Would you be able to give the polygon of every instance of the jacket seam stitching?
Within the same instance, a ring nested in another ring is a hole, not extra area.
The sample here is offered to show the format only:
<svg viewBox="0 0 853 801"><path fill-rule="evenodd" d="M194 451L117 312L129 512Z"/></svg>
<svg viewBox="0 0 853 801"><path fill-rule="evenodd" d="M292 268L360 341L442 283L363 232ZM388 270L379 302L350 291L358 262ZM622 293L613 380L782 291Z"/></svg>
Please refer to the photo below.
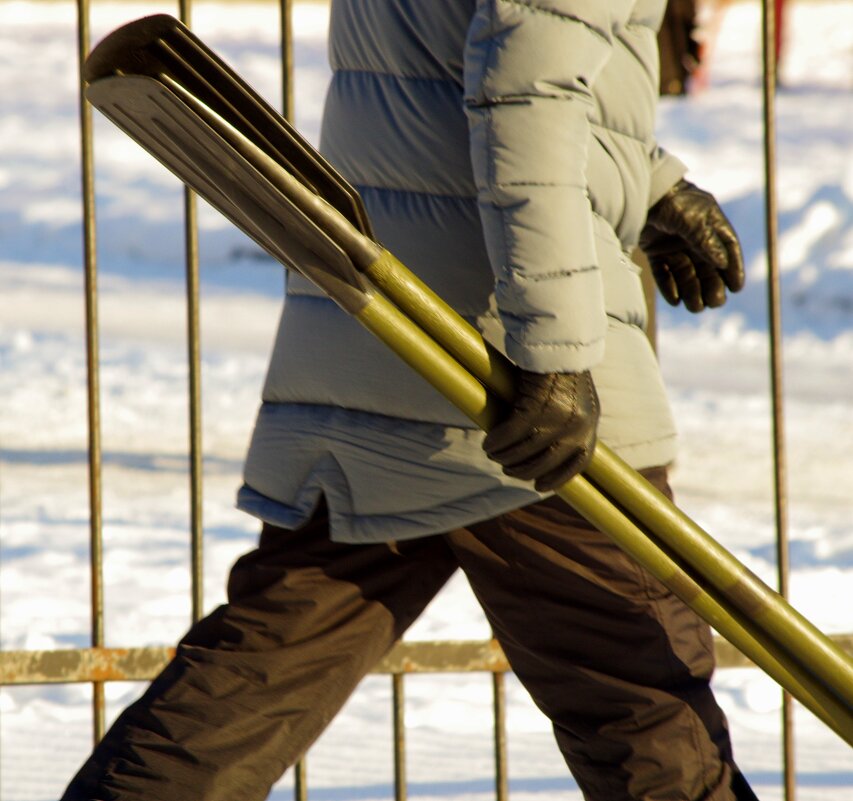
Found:
<svg viewBox="0 0 853 801"><path fill-rule="evenodd" d="M532 282L558 279L586 273L598 272L599 268L598 265L587 265L582 267L557 270L544 273L535 273L535 274L519 272L518 269L511 266L503 270L504 275L511 275L517 279Z"/></svg>
<svg viewBox="0 0 853 801"><path fill-rule="evenodd" d="M568 348L576 350L580 350L594 346L605 340L604 336L581 342L570 340L558 340L547 342L525 342L508 332L507 335L511 340L527 350L540 349L549 349Z"/></svg>
<svg viewBox="0 0 853 801"><path fill-rule="evenodd" d="M579 190L587 190L586 185L571 183L565 183L542 181L508 181L506 182L497 182L493 185L497 187L523 187L527 186L552 187L558 187L569 188Z"/></svg>

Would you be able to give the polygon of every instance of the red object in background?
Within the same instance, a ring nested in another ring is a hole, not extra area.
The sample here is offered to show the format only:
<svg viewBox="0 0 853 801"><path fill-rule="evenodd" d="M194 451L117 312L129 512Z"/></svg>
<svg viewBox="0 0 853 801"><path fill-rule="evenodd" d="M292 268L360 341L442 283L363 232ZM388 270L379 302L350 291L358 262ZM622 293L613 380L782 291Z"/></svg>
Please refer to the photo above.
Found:
<svg viewBox="0 0 853 801"><path fill-rule="evenodd" d="M775 58L777 65L781 59L782 48L783 44L783 11L786 0L774 0L774 11L775 21L774 38Z"/></svg>
<svg viewBox="0 0 853 801"><path fill-rule="evenodd" d="M697 58L698 63L690 78L689 91L700 91L708 86L710 65L722 24L723 17L732 0L701 0L699 6L705 8L707 16L700 30ZM785 11L786 0L773 0L774 26L774 56L777 69L782 57L784 43Z"/></svg>

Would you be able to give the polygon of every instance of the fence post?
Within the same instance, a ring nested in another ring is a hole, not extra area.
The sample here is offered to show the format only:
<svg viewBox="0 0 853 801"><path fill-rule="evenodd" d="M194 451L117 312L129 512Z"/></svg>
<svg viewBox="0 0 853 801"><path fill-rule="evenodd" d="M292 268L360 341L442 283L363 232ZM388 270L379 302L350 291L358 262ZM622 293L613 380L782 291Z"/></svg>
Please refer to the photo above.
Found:
<svg viewBox="0 0 853 801"><path fill-rule="evenodd" d="M200 282L197 213L197 204L194 192L184 186L184 228L187 322L187 345L189 384L188 410L189 415L190 465L190 509L192 622L201 620L203 610L203 462L201 397L200 312L199 293ZM187 27L191 27L191 0L179 0L179 18Z"/></svg>
<svg viewBox="0 0 853 801"><path fill-rule="evenodd" d="M406 801L407 797L406 739L405 732L405 709L404 674L394 672L392 676L394 749L394 773L395 801Z"/></svg>
<svg viewBox="0 0 853 801"><path fill-rule="evenodd" d="M496 801L508 801L509 796L508 783L506 711L505 672L492 672L493 690L494 737L495 765L496 793Z"/></svg>
<svg viewBox="0 0 853 801"><path fill-rule="evenodd" d="M777 69L775 0L762 0L763 105L764 123L765 211L767 263L768 267L767 284L769 331L774 495L778 590L783 598L788 598L789 558L788 525L787 466L785 437L780 272L778 258L778 220L776 182L776 121L775 102ZM786 801L794 801L796 782L794 761L793 702L789 693L783 691L782 724L784 789Z"/></svg>
<svg viewBox="0 0 853 801"><path fill-rule="evenodd" d="M83 67L90 48L90 0L77 0L78 63L78 82L81 153L81 190L83 217L83 241L87 377L89 503L90 509L91 646L97 648L104 647L103 541L102 530L102 457L100 403L98 300L94 174L94 152L92 126L92 110L84 95ZM105 728L105 714L104 685L102 681L93 681L93 736L96 743L102 738Z"/></svg>

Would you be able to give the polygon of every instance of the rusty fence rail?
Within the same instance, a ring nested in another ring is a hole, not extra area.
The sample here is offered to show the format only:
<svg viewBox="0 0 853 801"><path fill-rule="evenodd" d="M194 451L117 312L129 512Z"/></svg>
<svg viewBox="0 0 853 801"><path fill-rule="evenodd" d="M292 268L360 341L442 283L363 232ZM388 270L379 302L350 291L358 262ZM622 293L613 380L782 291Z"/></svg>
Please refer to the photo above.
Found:
<svg viewBox="0 0 853 801"><path fill-rule="evenodd" d="M105 730L104 682L116 681L148 681L158 674L175 653L173 647L105 648L103 562L98 309L96 243L97 229L94 184L94 150L91 109L84 98L81 76L79 96L85 292L86 348L88 376L88 454L90 521L91 648L46 651L11 651L0 654L0 686L87 682L93 685L93 737L100 740ZM405 675L415 673L456 673L478 671L493 674L495 797L500 801L508 799L507 746L504 678L510 667L495 641L400 642L372 672L391 676L394 738L394 791L396 801L406 799ZM764 111L767 245L769 270L768 293L772 386L774 477L779 585L784 594L788 580L787 511L781 365L781 338L775 192L775 146L774 97L775 91L774 10L772 0L762 0L764 71ZM195 198L187 189L184 204L188 363L189 367L190 547L192 618L201 618L203 601L202 470L198 235ZM289 119L293 116L292 0L275 0L280 11L282 64L282 108ZM783 753L786 800L794 801L794 762L790 702L783 704ZM75 0L77 11L79 73L90 49L90 0ZM752 664L727 642L717 639L715 648L719 667L743 667ZM305 761L295 767L294 797L299 800L308 798ZM191 25L191 0L178 0L178 15L185 24ZM853 634L832 637L847 651L853 654Z"/></svg>
<svg viewBox="0 0 853 801"><path fill-rule="evenodd" d="M407 797L406 756L405 676L410 674L487 672L492 674L493 718L494 789L496 801L507 801L509 797L505 687L505 675L511 669L497 641L457 641L399 642L371 673L390 676L392 690L394 749L393 753L395 801L404 801ZM0 685L62 684L92 682L99 687L110 681L150 681L165 667L175 654L175 649L170 647L117 648L94 647L86 649L67 649L47 651L13 651L0 653ZM749 667L753 664L725 640L715 638L715 653L719 668ZM294 767L294 800L303 801L308 797L307 771L304 759ZM833 636L833 640L853 654L853 634Z"/></svg>
<svg viewBox="0 0 853 801"><path fill-rule="evenodd" d="M505 686L505 675L511 668L496 640L482 641L457 641L399 642L371 673L390 676L393 710L394 801L404 801L407 797L405 693L405 676L412 674L485 672L492 674L494 788L496 801L508 801L509 795ZM175 649L170 647L117 648L94 647L86 649L67 649L47 651L15 651L0 653L0 685L62 684L92 682L99 687L110 681L150 681L165 667L175 654ZM725 640L715 638L715 654L719 668L751 667L752 663ZM304 759L294 767L294 801L304 801L308 796L307 770ZM833 636L833 640L847 651L853 654L853 634Z"/></svg>
<svg viewBox="0 0 853 801"><path fill-rule="evenodd" d="M0 652L0 685L19 685L123 681L149 681L155 677L175 654L175 647L148 646L135 648L75 648L40 651L33 650ZM496 640L452 640L448 641L401 641L372 670L372 674L402 675L418 673L464 673L471 672L504 673L510 671L509 664ZM716 661L719 668L749 668L755 665L731 644L718 637L714 639ZM853 654L853 634L835 634L830 638L848 653Z"/></svg>
<svg viewBox="0 0 853 801"><path fill-rule="evenodd" d="M175 654L175 647L148 646L135 648L74 648L40 651L33 650L0 652L0 685L64 684L69 683L123 681L149 681L155 677ZM483 672L499 674L509 672L511 667L496 640L451 640L447 641L401 641L371 670L373 674L402 675L420 673L454 673ZM731 644L715 637L715 658L719 668L749 668L755 665ZM848 653L853 654L853 634L834 634L831 639Z"/></svg>

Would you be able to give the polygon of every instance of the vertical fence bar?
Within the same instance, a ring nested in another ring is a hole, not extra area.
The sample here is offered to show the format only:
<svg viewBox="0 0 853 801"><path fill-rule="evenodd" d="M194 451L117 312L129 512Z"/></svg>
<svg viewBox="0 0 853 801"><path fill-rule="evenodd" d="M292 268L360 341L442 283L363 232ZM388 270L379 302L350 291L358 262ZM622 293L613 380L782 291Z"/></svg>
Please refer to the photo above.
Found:
<svg viewBox="0 0 853 801"><path fill-rule="evenodd" d="M197 206L195 194L188 188L184 187L184 226L187 320L187 340L189 375L189 399L190 479L192 621L199 621L203 612L203 473L200 350L199 269ZM191 0L179 0L179 14L181 22L191 28Z"/></svg>
<svg viewBox="0 0 853 801"><path fill-rule="evenodd" d="M81 143L81 188L83 219L83 256L84 262L88 416L88 454L90 522L91 641L92 647L104 647L103 541L102 534L102 464L99 365L99 339L94 175L94 153L91 109L84 94L83 66L90 47L90 0L77 0L77 11L80 137ZM102 738L105 728L104 682L93 682L93 736L96 743Z"/></svg>
<svg viewBox="0 0 853 801"><path fill-rule="evenodd" d="M294 801L307 801L308 796L307 771L307 764L305 758L298 760L294 767Z"/></svg>
<svg viewBox="0 0 853 801"><path fill-rule="evenodd" d="M394 762L395 801L406 801L407 795L406 748L405 729L405 712L404 679L403 674L394 673L392 677L393 705Z"/></svg>
<svg viewBox="0 0 853 801"><path fill-rule="evenodd" d="M184 206L185 210L185 231L187 306L187 342L189 369L190 502L191 526L191 544L192 620L197 622L202 617L204 604L203 567L203 476L200 349L199 272L196 198L190 190L185 190Z"/></svg>
<svg viewBox="0 0 853 801"><path fill-rule="evenodd" d="M280 41L282 64L282 114L288 121L292 121L294 105L293 96L293 41L292 18L292 0L280 0ZM294 789L295 801L307 801L307 775L305 759L301 759L295 767L295 785Z"/></svg>
<svg viewBox="0 0 853 801"><path fill-rule="evenodd" d="M494 729L495 766L496 784L496 801L508 801L509 795L508 785L506 719L505 673L500 672L492 673L493 687Z"/></svg>
<svg viewBox="0 0 853 801"><path fill-rule="evenodd" d="M282 115L289 121L293 121L293 42L292 19L292 0L280 0L280 41L282 64ZM295 770L294 797L296 801L307 801L307 772L305 758L297 762Z"/></svg>
<svg viewBox="0 0 853 801"><path fill-rule="evenodd" d="M781 310L781 285L778 258L778 224L776 178L776 122L775 103L777 70L775 0L762 0L763 97L766 227L768 276L767 285L769 317L770 367L772 405L772 424L777 565L779 592L784 598L788 597L789 561L788 524L787 470L784 417L783 370ZM790 695L783 691L782 714L784 788L786 801L794 801L796 782L794 761L793 703Z"/></svg>
<svg viewBox="0 0 853 801"><path fill-rule="evenodd" d="M280 42L282 65L282 114L288 121L292 121L294 105L293 94L293 41L292 18L292 0L280 0ZM295 801L307 801L308 794L307 771L305 757L297 762L295 769L294 796Z"/></svg>
<svg viewBox="0 0 853 801"><path fill-rule="evenodd" d="M292 0L280 0L281 51L282 55L282 115L290 122L294 122L294 103L293 80L294 67L293 48L293 5Z"/></svg>

